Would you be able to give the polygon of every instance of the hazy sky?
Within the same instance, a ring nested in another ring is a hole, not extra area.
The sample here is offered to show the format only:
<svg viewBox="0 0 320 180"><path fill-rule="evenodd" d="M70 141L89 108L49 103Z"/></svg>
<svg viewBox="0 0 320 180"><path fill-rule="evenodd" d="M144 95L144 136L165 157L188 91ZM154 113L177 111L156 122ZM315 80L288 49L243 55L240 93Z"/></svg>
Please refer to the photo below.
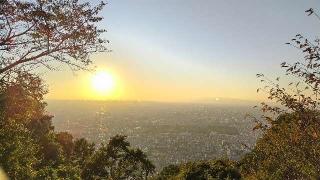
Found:
<svg viewBox="0 0 320 180"><path fill-rule="evenodd" d="M135 100L181 101L217 97L224 97L244 99L256 99L261 97L255 92L259 84L255 77L255 73L264 73L272 77L283 74L278 65L285 60L293 60L298 57L298 51L283 44L299 32L311 38L317 37L320 27L320 22L314 17L307 17L303 11L311 7L320 10L320 0L314 0L134 0L109 0L107 5L102 14L105 20L99 25L109 31L103 35L112 42L108 46L114 52L91 56L97 68L109 71L116 80L116 92L110 99ZM90 88L90 72L77 72L76 75L67 70L58 72L48 72L44 76L48 83L50 91L48 98L53 99L99 99Z"/></svg>

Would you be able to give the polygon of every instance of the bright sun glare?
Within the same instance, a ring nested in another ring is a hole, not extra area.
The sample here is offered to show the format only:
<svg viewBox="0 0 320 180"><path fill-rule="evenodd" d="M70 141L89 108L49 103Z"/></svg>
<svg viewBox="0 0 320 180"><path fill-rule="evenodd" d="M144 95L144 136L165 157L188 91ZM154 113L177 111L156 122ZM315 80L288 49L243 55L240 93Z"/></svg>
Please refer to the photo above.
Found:
<svg viewBox="0 0 320 180"><path fill-rule="evenodd" d="M112 75L106 71L100 71L100 72L95 73L92 79L92 86L95 91L103 95L109 95L114 88L115 87L115 83L114 79Z"/></svg>

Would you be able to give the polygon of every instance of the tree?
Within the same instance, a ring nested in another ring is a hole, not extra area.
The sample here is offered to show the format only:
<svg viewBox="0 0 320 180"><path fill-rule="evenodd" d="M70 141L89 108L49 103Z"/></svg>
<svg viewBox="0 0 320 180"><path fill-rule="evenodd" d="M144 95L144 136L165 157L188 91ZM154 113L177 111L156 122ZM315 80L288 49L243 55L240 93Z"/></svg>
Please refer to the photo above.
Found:
<svg viewBox="0 0 320 180"><path fill-rule="evenodd" d="M176 176L179 174L180 170L179 166L175 165L169 165L165 167L164 167L159 174L157 178L157 179L162 180L166 180Z"/></svg>
<svg viewBox="0 0 320 180"><path fill-rule="evenodd" d="M0 130L0 166L9 177L16 179L32 179L36 176L37 170L36 172L36 167L40 160L37 156L37 154L39 147L36 143L31 137L30 132L20 124L11 123L1 127Z"/></svg>
<svg viewBox="0 0 320 180"><path fill-rule="evenodd" d="M61 133L57 133L56 136L57 141L62 147L63 152L64 152L66 157L69 158L70 158L70 157L73 153L74 147L73 136L67 132L59 132Z"/></svg>
<svg viewBox="0 0 320 180"><path fill-rule="evenodd" d="M91 157L94 153L95 151L95 144L93 143L89 143L86 139L82 138L81 139L77 139L74 143L74 146L72 158L76 163L77 164L79 165L81 169L84 169L85 164L87 164Z"/></svg>
<svg viewBox="0 0 320 180"><path fill-rule="evenodd" d="M170 165L166 167L161 171L159 175L159 176L155 178L161 180L164 179L178 179L193 180L216 179L241 179L241 175L236 165L236 163L229 160L224 160L216 159L218 160L189 162L178 166L172 165Z"/></svg>
<svg viewBox="0 0 320 180"><path fill-rule="evenodd" d="M65 177L64 178L80 176L80 172L65 161L73 152L73 142L67 134L62 133L55 135L51 120L52 116L45 113L46 103L42 100L47 91L42 79L30 72L41 65L54 70L53 64L61 63L66 64L73 70L86 69L91 62L89 55L94 52L106 51L105 42L100 37L104 30L97 28L96 24L103 19L98 14L106 3L102 2L93 8L88 2L79 2L78 0L52 1L34 0L36 1L2 0L0 8L0 113L0 125L1 159L0 164L8 174L10 178L16 179L47 178Z"/></svg>
<svg viewBox="0 0 320 180"><path fill-rule="evenodd" d="M8 171L8 177L16 179L30 179L38 177L38 173L49 172L55 172L64 159L62 152L62 146L57 141L51 121L52 116L46 114L45 108L47 103L43 102L43 97L46 92L44 85L43 87L42 81L39 77L26 72L19 72L14 80L8 83L0 83L0 114L0 134L1 150L0 164L7 173Z"/></svg>
<svg viewBox="0 0 320 180"><path fill-rule="evenodd" d="M320 143L319 138L315 136L320 132L320 123L314 123L308 127L306 131L301 131L300 124L301 118L298 113L291 113L289 114L281 114L271 128L265 131L263 137L258 140L254 149L241 160L242 166L241 164L242 172L248 176L252 176L259 179L271 178L272 179L318 179L320 176L320 161L318 157L320 156ZM311 116L320 116L315 114ZM313 114L313 111L308 113ZM316 135L313 131L316 130Z"/></svg>
<svg viewBox="0 0 320 180"><path fill-rule="evenodd" d="M53 168L49 166L43 168L39 170L35 179L74 179L76 180L81 179L80 176L80 169L76 166L72 166L74 165L66 163L64 164L60 164L57 168Z"/></svg>
<svg viewBox="0 0 320 180"><path fill-rule="evenodd" d="M241 171L246 178L263 179L269 178L272 179L318 179L320 176L319 156L320 140L319 98L320 72L320 39L310 41L299 33L287 44L299 50L303 55L303 59L294 63L289 63L285 62L281 63L281 67L285 69L286 75L290 78L291 82L286 86L281 86L279 76L274 82L262 74L257 74L258 78L267 85L263 88L259 88L258 91L262 90L268 94L268 99L275 101L278 106L261 103L261 109L264 113L261 119L253 118L258 124L253 128L262 130L263 135L257 142L252 151L241 160ZM310 15L314 15L319 18L312 8L306 11Z"/></svg>
<svg viewBox="0 0 320 180"><path fill-rule="evenodd" d="M90 160L86 165L82 174L82 178L87 179L147 179L150 174L154 173L155 168L153 164L148 160L146 156L141 150L137 149L130 149L130 143L127 141L125 136L117 135L112 137L107 145L102 145L95 153Z"/></svg>
<svg viewBox="0 0 320 180"><path fill-rule="evenodd" d="M43 85L43 81L39 77L29 73L25 72L18 72L16 78L9 83L0 82L0 93L1 97L0 101L1 119L1 123L5 123L9 120L13 120L26 125L30 123L31 121L39 118L43 118L45 115L45 108L46 104L43 100L43 96L47 93L46 87Z"/></svg>
<svg viewBox="0 0 320 180"><path fill-rule="evenodd" d="M0 0L0 15L0 133L0 164L12 179L79 179L81 169L87 161L80 163L79 159L89 159L94 151L94 144L79 148L87 144L75 144L81 146L75 146L71 135L67 133L55 133L51 120L53 116L47 114L45 110L46 104L43 100L43 96L48 92L40 77L33 74L33 70L42 65L51 70L58 64L65 64L73 70L87 69L92 62L89 55L95 52L107 51L105 45L106 41L102 40L101 35L105 30L97 28L97 23L103 19L98 15L106 3L102 2L93 7L89 2L74 0L55 1L51 0L22 1L18 0ZM85 151L80 158L72 157L81 150Z"/></svg>
<svg viewBox="0 0 320 180"><path fill-rule="evenodd" d="M54 70L53 62L67 64L72 70L85 69L92 62L88 56L94 52L106 51L105 41L99 37L105 30L98 28L96 24L103 19L98 14L106 3L102 2L96 6L92 7L88 1L83 3L76 0L66 0L62 1L46 0L25 1L13 0L2 0L0 8L0 50L1 54L0 61L0 78L2 81L14 78L13 73L19 71L29 71L39 66L43 66Z"/></svg>
<svg viewBox="0 0 320 180"><path fill-rule="evenodd" d="M319 111L320 99L319 100L320 80L320 39L315 39L314 41L310 41L299 33L287 43L285 43L299 50L303 56L303 60L300 60L294 63L282 62L281 67L285 70L286 74L291 82L289 82L288 86L281 86L280 81L280 77L277 77L275 81L273 81L262 74L257 74L257 76L261 82L265 83L265 87L257 89L258 92L263 91L268 94L268 99L276 102L279 106L273 106L263 102L261 104L261 110L265 113L270 113L262 115L263 122L256 119L258 124L257 129L264 129L271 127L278 115L293 112L298 113L301 120L301 128L303 129L310 125L314 120L313 113L309 112ZM306 11L310 15L314 14L317 17L319 17L312 8Z"/></svg>
<svg viewBox="0 0 320 180"><path fill-rule="evenodd" d="M41 101L42 96L45 91L41 85L41 80L27 73L19 73L16 79L7 84L0 83L0 135L1 148L0 153L0 166L7 172L9 177L20 179L29 179L35 177L37 171L36 168L41 159L38 155L40 147L35 139L32 138L32 133L28 127L29 123L36 119L44 117L44 109L45 104Z"/></svg>

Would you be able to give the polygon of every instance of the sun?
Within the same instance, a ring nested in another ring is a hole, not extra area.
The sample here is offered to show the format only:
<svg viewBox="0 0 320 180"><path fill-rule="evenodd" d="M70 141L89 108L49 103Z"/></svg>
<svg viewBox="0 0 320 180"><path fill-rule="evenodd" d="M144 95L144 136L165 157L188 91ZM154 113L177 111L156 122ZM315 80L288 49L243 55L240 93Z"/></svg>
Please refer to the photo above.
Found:
<svg viewBox="0 0 320 180"><path fill-rule="evenodd" d="M94 90L98 93L102 95L108 95L112 92L115 87L115 82L114 78L109 72L105 71L101 71L94 74L94 76L92 78L92 86Z"/></svg>

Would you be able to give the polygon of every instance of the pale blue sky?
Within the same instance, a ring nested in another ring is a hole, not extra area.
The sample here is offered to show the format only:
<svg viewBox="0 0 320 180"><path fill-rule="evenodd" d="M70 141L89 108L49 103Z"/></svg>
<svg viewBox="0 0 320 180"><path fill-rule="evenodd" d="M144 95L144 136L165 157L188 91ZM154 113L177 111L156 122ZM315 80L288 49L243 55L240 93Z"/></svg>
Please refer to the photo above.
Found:
<svg viewBox="0 0 320 180"><path fill-rule="evenodd" d="M303 11L311 7L317 9L320 5L320 0L109 0L107 5L102 14L105 18L100 26L108 30L104 36L111 41L110 48L114 52L93 56L97 66L109 69L119 76L123 85L123 99L168 100L188 100L209 97L225 97L245 99L258 99L255 89L259 86L254 74L261 73L273 75L280 72L279 64L284 60L297 57L298 51L283 45L298 32L312 38L318 35L320 23L315 17L307 17ZM64 98L55 90L67 84L78 84L81 80L71 75L65 76L66 72L59 72L55 77L48 75L48 79L51 93L50 98ZM71 98L87 99L80 94Z"/></svg>

